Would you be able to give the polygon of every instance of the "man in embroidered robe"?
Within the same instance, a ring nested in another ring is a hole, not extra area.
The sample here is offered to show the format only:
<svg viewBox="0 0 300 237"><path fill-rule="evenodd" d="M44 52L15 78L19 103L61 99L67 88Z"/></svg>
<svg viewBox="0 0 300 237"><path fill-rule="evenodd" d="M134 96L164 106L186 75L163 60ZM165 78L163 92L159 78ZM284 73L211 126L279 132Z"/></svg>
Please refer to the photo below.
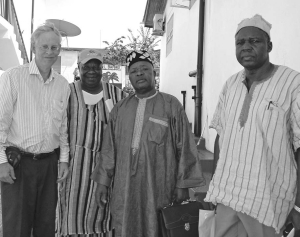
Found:
<svg viewBox="0 0 300 237"><path fill-rule="evenodd" d="M113 222L113 226L116 230L116 237L139 237L143 236L152 237L160 236L158 222L158 210L175 200L180 202L189 198L188 188L200 186L205 183L202 173L196 145L185 112L177 99L169 94L161 93L155 90L155 73L152 62L147 52L133 51L127 56L126 60L129 71L129 78L135 90L135 94L128 97L115 105L110 115L108 126L105 131L103 145L97 165L92 175L92 179L98 183L96 198L102 208L106 201L107 191L112 184L113 186L111 205Z"/></svg>
<svg viewBox="0 0 300 237"><path fill-rule="evenodd" d="M66 182L66 188L60 191L60 195L58 209L58 230L59 236L78 237L109 237L114 235L111 229L111 221L109 205L106 205L104 209L100 209L95 201L95 197L96 183L89 178L96 165L97 156L101 149L104 129L107 124L110 112L114 104L120 100L125 95L122 90L110 84L101 82L104 50L86 49L80 52L78 59L78 67L81 79L70 84L71 92L68 108L69 131L70 147L70 172Z"/></svg>
<svg viewBox="0 0 300 237"><path fill-rule="evenodd" d="M243 20L238 26L235 37L237 61L245 68L231 77L226 82L220 95L219 101L210 127L215 129L218 133L215 143L215 149L218 163L205 200L217 204L216 217L216 237L238 236L261 237L282 236L282 231L288 223L293 223L296 230L300 228L300 133L300 74L285 66L274 65L269 60L269 54L273 48L270 39L270 33L271 25L258 14L252 18Z"/></svg>

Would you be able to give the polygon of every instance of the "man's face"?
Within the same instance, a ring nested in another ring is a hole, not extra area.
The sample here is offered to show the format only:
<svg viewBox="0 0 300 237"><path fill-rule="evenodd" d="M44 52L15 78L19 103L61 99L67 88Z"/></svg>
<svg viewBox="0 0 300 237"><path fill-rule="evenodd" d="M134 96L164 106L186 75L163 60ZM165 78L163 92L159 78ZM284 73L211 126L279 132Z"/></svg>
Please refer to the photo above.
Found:
<svg viewBox="0 0 300 237"><path fill-rule="evenodd" d="M155 72L151 63L144 61L139 61L130 66L129 71L129 78L133 87L138 93L143 94L149 92L154 89L155 89Z"/></svg>
<svg viewBox="0 0 300 237"><path fill-rule="evenodd" d="M33 52L35 55L35 59L37 64L40 65L44 65L50 67L54 64L57 59L60 52L60 38L55 33L51 31L52 32L46 32L41 34L37 40L33 48Z"/></svg>
<svg viewBox="0 0 300 237"><path fill-rule="evenodd" d="M102 76L102 62L96 59L91 59L84 64L80 63L79 66L80 76L82 84L84 84L84 86L91 87L97 86L100 84Z"/></svg>
<svg viewBox="0 0 300 237"><path fill-rule="evenodd" d="M272 43L268 41L267 34L261 30L255 27L246 27L241 29L238 33L235 38L236 52L236 57L239 63L245 68L249 70L256 69L260 68L265 62L269 60L269 53L272 49Z"/></svg>

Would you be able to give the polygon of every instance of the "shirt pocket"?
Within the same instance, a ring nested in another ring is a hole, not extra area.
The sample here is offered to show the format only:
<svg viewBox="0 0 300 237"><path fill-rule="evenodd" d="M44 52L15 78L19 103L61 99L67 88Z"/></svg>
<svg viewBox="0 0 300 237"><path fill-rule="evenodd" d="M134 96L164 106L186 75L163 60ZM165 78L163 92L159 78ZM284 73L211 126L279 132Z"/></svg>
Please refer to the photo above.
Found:
<svg viewBox="0 0 300 237"><path fill-rule="evenodd" d="M148 140L153 142L159 145L162 144L163 144L164 140L165 135L166 136L168 129L169 124L167 118L164 118L151 115L148 122L150 126L149 127L149 131Z"/></svg>
<svg viewBox="0 0 300 237"><path fill-rule="evenodd" d="M269 129L276 129L276 127L283 128L284 126L285 116L286 112L282 106L276 101L269 99L265 98L262 102L259 108L257 115L258 120L258 124L260 124L264 132L268 132Z"/></svg>
<svg viewBox="0 0 300 237"><path fill-rule="evenodd" d="M51 112L53 124L55 129L55 133L58 133L62 123L63 110L64 106L63 107L63 102L59 100L53 100L52 103L52 107Z"/></svg>

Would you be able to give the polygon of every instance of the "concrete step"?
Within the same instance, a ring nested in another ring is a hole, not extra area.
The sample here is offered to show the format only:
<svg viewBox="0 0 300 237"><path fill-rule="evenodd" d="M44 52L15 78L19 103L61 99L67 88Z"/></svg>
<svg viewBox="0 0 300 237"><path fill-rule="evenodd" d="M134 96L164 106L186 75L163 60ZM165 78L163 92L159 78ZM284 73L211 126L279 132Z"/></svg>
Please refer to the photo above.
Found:
<svg viewBox="0 0 300 237"><path fill-rule="evenodd" d="M202 171L205 172L212 173L213 171L214 160L213 153L212 153L209 151L202 149L198 149L198 153L201 163L202 167Z"/></svg>

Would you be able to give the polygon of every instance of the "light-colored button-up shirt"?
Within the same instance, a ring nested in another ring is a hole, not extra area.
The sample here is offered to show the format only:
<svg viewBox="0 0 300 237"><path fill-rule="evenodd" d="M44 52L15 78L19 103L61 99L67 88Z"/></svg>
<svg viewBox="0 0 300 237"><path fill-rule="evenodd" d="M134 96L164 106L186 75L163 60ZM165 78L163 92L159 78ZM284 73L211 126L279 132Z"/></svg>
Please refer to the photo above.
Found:
<svg viewBox="0 0 300 237"><path fill-rule="evenodd" d="M0 78L0 164L8 161L5 152L6 146L14 146L19 148L24 151L37 154L50 152L59 147L60 147L60 162L68 162L69 156L69 150L67 130L67 107L70 90L67 80L52 69L50 76L45 83L36 65L34 59L31 63L12 68L3 73Z"/></svg>
<svg viewBox="0 0 300 237"><path fill-rule="evenodd" d="M216 203L221 203L232 208L237 211L249 215L265 225L273 227L278 232L283 226L288 214L293 207L297 190L296 186L297 180L297 167L293 151L300 147L300 74L284 66L277 66L271 77L259 82L254 82L248 92L245 83L245 73L242 71L232 76L226 83L220 95L220 99L211 124L212 128L216 129L220 137L219 142L220 150L219 159L215 173L210 185L205 201Z"/></svg>

